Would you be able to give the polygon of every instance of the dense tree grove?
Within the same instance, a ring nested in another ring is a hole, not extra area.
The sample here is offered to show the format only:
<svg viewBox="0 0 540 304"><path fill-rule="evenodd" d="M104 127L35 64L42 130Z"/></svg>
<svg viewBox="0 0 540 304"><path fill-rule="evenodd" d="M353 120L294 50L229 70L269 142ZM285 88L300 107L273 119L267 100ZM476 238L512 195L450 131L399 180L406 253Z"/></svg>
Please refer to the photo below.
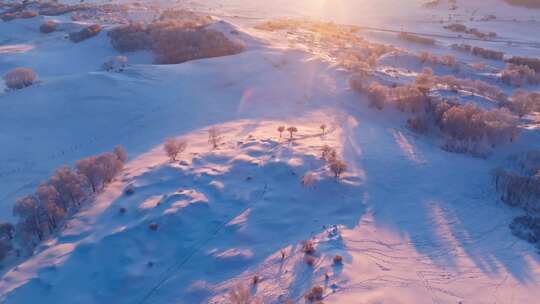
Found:
<svg viewBox="0 0 540 304"><path fill-rule="evenodd" d="M195 59L225 56L240 53L245 47L238 42L230 40L222 32L206 28L211 23L209 18L184 11L165 11L160 18L147 25L140 23L133 23L113 29L108 33L113 47L120 52L128 52L140 50L152 50L155 55L155 62L161 64L176 64Z"/></svg>
<svg viewBox="0 0 540 304"><path fill-rule="evenodd" d="M18 199L13 208L13 214L19 219L15 226L9 223L0 223L0 258L5 257L8 252L17 245L24 251L31 252L35 246L58 230L62 222L70 214L77 211L83 202L89 201L94 194L99 191L115 177L122 169L127 159L127 153L123 147L117 146L113 151L90 157L77 161L74 169L67 166L63 166L56 170L50 178L38 186L35 192Z"/></svg>

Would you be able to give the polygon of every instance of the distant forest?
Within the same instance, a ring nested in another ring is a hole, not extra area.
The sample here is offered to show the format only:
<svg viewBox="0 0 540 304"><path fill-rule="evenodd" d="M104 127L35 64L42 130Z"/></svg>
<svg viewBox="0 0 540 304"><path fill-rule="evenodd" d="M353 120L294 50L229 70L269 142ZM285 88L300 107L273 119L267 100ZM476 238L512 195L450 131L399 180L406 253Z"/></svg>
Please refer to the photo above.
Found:
<svg viewBox="0 0 540 304"><path fill-rule="evenodd" d="M508 3L512 5L525 6L525 7L534 8L540 8L540 0L504 0Z"/></svg>

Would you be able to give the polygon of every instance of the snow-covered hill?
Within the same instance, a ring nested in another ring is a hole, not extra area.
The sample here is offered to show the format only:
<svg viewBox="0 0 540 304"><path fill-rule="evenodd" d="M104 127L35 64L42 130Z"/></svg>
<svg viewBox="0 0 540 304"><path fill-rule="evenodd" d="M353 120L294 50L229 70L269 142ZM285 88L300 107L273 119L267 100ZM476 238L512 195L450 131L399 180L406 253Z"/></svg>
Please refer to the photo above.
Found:
<svg viewBox="0 0 540 304"><path fill-rule="evenodd" d="M391 84L407 84L427 66L437 75L453 74L463 78L482 80L500 87L509 95L514 89L497 80L504 62L486 60L449 48L450 43L466 43L505 51L509 55L540 56L535 33L538 28L538 13L489 1L458 1L459 9L451 12L447 4L424 10L418 1L404 1L394 8L395 1L356 1L300 1L279 11L285 1L213 1L170 4L212 13L223 20L212 25L214 29L243 40L247 49L237 55L191 61L175 65L153 65L149 51L129 53L129 64L121 74L102 71L101 64L119 53L111 47L106 31L116 25L104 23L105 31L76 45L65 38L65 34L88 23L63 16L20 19L0 23L0 75L17 66L31 67L39 76L39 83L21 90L0 93L0 159L1 219L14 221L11 212L15 199L34 190L55 168L123 144L131 156L121 174L78 213L67 219L59 233L36 248L34 256L11 256L3 262L0 295L1 303L231 303L230 292L245 285L253 303L312 303L304 296L314 287L321 286L323 303L533 303L540 295L540 259L536 247L513 236L507 225L521 212L502 203L492 187L490 172L513 152L540 148L534 120L515 143L499 146L488 159L442 151L436 138L417 134L406 127L407 116L389 107L382 111L369 107L368 98L349 88L350 71L338 61L345 46L333 48L304 28L272 32L253 28L260 18L284 16L336 19L341 22L368 26L358 32L367 40L396 45L397 49L378 59L370 77ZM496 13L498 21L463 21L482 30L496 29L501 40L462 40L447 30L438 21L449 14L484 16ZM332 147L349 167L338 180L321 156L324 146ZM427 50L436 55L453 54L459 68L420 62L416 53ZM188 145L177 161L170 161L163 150L163 141L170 136L185 140ZM394 31L406 30L438 39L434 46L422 46L398 39ZM51 18L60 23L63 29L49 35L39 34L39 24ZM219 131L220 143L215 150L208 142L208 130L213 126ZM372 23L361 23L357 12L370 7ZM466 102L486 102L482 97L454 91ZM298 128L295 134L277 132L279 126ZM305 252L305 241L313 243L315 252ZM382 12L395 17L393 21L382 21ZM486 66L480 71L470 66L481 61ZM527 90L538 90L538 85L529 85ZM507 20L519 16L519 23ZM137 14L145 14L139 5Z"/></svg>

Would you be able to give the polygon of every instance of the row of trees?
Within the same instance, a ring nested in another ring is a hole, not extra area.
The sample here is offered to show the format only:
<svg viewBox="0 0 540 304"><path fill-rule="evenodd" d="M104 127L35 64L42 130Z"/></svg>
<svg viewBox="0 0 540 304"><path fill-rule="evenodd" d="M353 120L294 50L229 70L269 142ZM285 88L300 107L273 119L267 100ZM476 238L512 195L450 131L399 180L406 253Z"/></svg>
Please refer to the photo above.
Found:
<svg viewBox="0 0 540 304"><path fill-rule="evenodd" d="M459 51L470 53L473 55L487 59L493 60L497 60L502 61L504 58L505 53L503 52L487 49L479 47L474 47L470 45L466 44L454 44L450 46L452 48Z"/></svg>
<svg viewBox="0 0 540 304"><path fill-rule="evenodd" d="M87 201L104 188L122 169L127 159L127 154L123 146L117 146L113 151L82 159L77 161L74 168L64 166L56 170L50 179L39 185L35 192L17 200L12 211L18 219L17 225L6 223L0 225L0 236L1 248L8 250L13 247L13 239L17 239L21 249L30 251L38 244L53 234L68 215L78 210L83 203Z"/></svg>

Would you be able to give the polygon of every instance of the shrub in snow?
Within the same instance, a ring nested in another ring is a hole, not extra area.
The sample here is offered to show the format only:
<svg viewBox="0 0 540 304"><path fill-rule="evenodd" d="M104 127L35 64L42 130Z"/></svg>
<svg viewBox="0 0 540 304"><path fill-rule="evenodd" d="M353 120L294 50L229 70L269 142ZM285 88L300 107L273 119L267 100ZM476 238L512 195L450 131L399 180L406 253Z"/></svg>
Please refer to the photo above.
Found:
<svg viewBox="0 0 540 304"><path fill-rule="evenodd" d="M347 168L347 166L345 162L341 160L335 159L328 165L330 165L330 169L336 178L340 178L340 177L344 171L345 172Z"/></svg>
<svg viewBox="0 0 540 304"><path fill-rule="evenodd" d="M315 173L311 172L307 172L302 178L301 182L304 187L309 187L313 185L316 181L317 179Z"/></svg>
<svg viewBox="0 0 540 304"><path fill-rule="evenodd" d="M55 32L57 28L57 24L56 22L52 20L48 20L41 24L40 29L41 32L46 34L49 33Z"/></svg>
<svg viewBox="0 0 540 304"><path fill-rule="evenodd" d="M94 24L84 28L78 32L74 32L69 34L69 39L73 42L77 43L85 40L95 36L101 32L102 27L98 24Z"/></svg>
<svg viewBox="0 0 540 304"><path fill-rule="evenodd" d="M534 85L540 83L540 75L537 74L536 71L525 65L520 65L508 64L506 68L501 72L501 80L506 84L518 87L528 84L532 84Z"/></svg>
<svg viewBox="0 0 540 304"><path fill-rule="evenodd" d="M128 196L133 195L135 192L135 187L132 185L128 185L124 190L124 194Z"/></svg>
<svg viewBox="0 0 540 304"><path fill-rule="evenodd" d="M37 12L31 11L25 11L20 14L20 18L26 19L30 18L34 18L34 17L38 16Z"/></svg>
<svg viewBox="0 0 540 304"><path fill-rule="evenodd" d="M253 297L250 292L248 287L243 284L239 284L235 286L229 291L228 298L228 300L230 304L262 304L262 302L256 298Z"/></svg>
<svg viewBox="0 0 540 304"><path fill-rule="evenodd" d="M342 256L338 255L335 255L333 258L333 264L336 265L342 265L343 261L343 260Z"/></svg>
<svg viewBox="0 0 540 304"><path fill-rule="evenodd" d="M304 262L309 266L314 266L316 261L315 257L308 255L304 257Z"/></svg>
<svg viewBox="0 0 540 304"><path fill-rule="evenodd" d="M126 56L116 56L114 57L109 59L103 63L102 68L103 70L111 72L123 72L127 65L128 59Z"/></svg>
<svg viewBox="0 0 540 304"><path fill-rule="evenodd" d="M124 207L120 207L122 208L119 208L119 213L121 214L125 214L127 211L128 210Z"/></svg>
<svg viewBox="0 0 540 304"><path fill-rule="evenodd" d="M152 37L149 31L143 23L130 23L130 24L122 26L117 27L109 31L108 34L112 45L117 51L124 52L128 52L140 50L151 49L152 43Z"/></svg>
<svg viewBox="0 0 540 304"><path fill-rule="evenodd" d="M1 14L0 17L3 20L1 21L7 22L13 20L17 18L17 14L15 13L6 12L6 13Z"/></svg>
<svg viewBox="0 0 540 304"><path fill-rule="evenodd" d="M29 68L19 67L8 72L4 75L4 79L7 87L10 89L21 89L32 85L36 81L37 77L34 71Z"/></svg>
<svg viewBox="0 0 540 304"><path fill-rule="evenodd" d="M159 227L160 226L156 223L150 223L148 226L148 228L152 231L156 231Z"/></svg>
<svg viewBox="0 0 540 304"><path fill-rule="evenodd" d="M295 132L296 134L298 131L298 129L296 127L292 126L290 127L288 127L287 130L288 131L290 135L289 139L292 140Z"/></svg>
<svg viewBox="0 0 540 304"><path fill-rule="evenodd" d="M172 161L176 161L177 156L184 151L187 147L187 142L184 140L177 139L173 138L168 138L170 139L167 139L164 145L164 149L167 155L171 160Z"/></svg>
<svg viewBox="0 0 540 304"><path fill-rule="evenodd" d="M318 302L322 300L323 300L324 291L323 287L319 286L315 286L311 288L308 293L305 294L305 298L307 302L312 303Z"/></svg>
<svg viewBox="0 0 540 304"><path fill-rule="evenodd" d="M308 240L303 242L302 243L302 252L304 252L306 254L310 255L315 253L315 244L312 240Z"/></svg>
<svg viewBox="0 0 540 304"><path fill-rule="evenodd" d="M435 40L431 38L423 37L416 35L404 32L400 32L398 36L400 39L415 43L423 44L428 45L435 45L436 41Z"/></svg>

